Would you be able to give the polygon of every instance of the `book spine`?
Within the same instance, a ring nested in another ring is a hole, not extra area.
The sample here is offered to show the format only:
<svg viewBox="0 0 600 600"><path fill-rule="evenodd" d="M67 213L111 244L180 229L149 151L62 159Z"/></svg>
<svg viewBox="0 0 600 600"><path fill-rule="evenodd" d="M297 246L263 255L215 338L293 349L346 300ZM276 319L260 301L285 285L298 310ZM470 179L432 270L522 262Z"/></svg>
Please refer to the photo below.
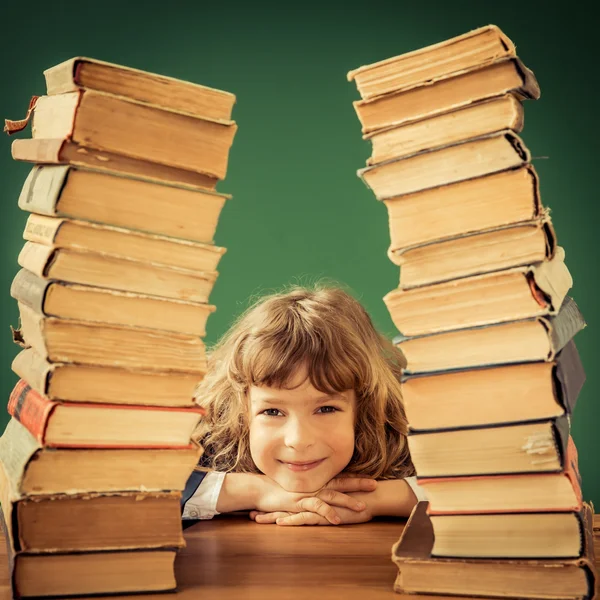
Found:
<svg viewBox="0 0 600 600"><path fill-rule="evenodd" d="M16 385L10 396L8 406L8 411L11 416L22 424L37 440L40 444L44 444L44 437L46 428L50 414L57 404L42 396L36 391L24 380L20 380Z"/></svg>
<svg viewBox="0 0 600 600"><path fill-rule="evenodd" d="M54 367L44 360L31 348L27 348L18 353L14 359L11 366L12 371L17 374L20 378L26 380L31 386L42 394L47 395L49 391L49 379Z"/></svg>
<svg viewBox="0 0 600 600"><path fill-rule="evenodd" d="M31 242L26 242L20 252L18 258L18 263L22 268L26 269L41 278L45 277L47 268L51 263L56 250L55 248L45 246Z"/></svg>
<svg viewBox="0 0 600 600"><path fill-rule="evenodd" d="M575 335L587 325L576 303L571 297L567 296L564 300L559 312L556 316L551 316L548 321L551 342L555 352L559 352Z"/></svg>
<svg viewBox="0 0 600 600"><path fill-rule="evenodd" d="M58 233L64 222L64 219L35 214L30 214L27 220L23 235L24 240L50 246L54 245L57 240Z"/></svg>
<svg viewBox="0 0 600 600"><path fill-rule="evenodd" d="M41 165L34 167L28 176L23 187L18 200L18 207L25 211L47 215L57 215L57 206L60 196L65 185L70 167L59 165ZM13 158L20 160L15 154L16 142L30 142L34 140L15 140L13 144ZM58 162L58 154L55 161L50 160L50 156L46 157L39 155L39 163L45 157L47 162ZM35 140L41 142L43 140Z"/></svg>
<svg viewBox="0 0 600 600"><path fill-rule="evenodd" d="M549 261L545 261L531 267L530 272L533 277L536 286L547 298L547 303L550 305L551 313L556 314L573 283L571 275L564 261L565 257L565 253L563 247L557 247L554 257Z"/></svg>
<svg viewBox="0 0 600 600"><path fill-rule="evenodd" d="M553 431L556 450L563 470L566 468L568 457L568 443L570 436L570 417L566 414L553 419Z"/></svg>
<svg viewBox="0 0 600 600"><path fill-rule="evenodd" d="M10 295L19 302L28 306L33 310L38 313L44 314L44 304L46 293L52 282L42 279L26 269L21 269L17 274L13 280L10 291Z"/></svg>
<svg viewBox="0 0 600 600"><path fill-rule="evenodd" d="M575 343L571 339L561 351L558 356L554 370L554 378L556 385L556 391L557 399L568 414L572 414L580 392L586 379L585 372L578 352Z"/></svg>

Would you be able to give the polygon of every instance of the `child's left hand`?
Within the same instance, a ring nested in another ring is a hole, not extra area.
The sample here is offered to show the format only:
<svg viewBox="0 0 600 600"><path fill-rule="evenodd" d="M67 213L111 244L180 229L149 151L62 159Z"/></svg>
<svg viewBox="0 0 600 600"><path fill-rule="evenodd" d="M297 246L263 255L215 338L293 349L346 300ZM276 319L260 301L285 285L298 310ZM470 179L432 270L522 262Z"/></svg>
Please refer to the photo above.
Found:
<svg viewBox="0 0 600 600"><path fill-rule="evenodd" d="M260 524L275 524L283 526L318 525L332 525L328 520L316 513L306 511L295 513L280 511L268 513L257 511L251 511L249 515L251 519ZM361 511L355 511L343 508L336 507L336 512L341 519L341 524L355 524L367 522L373 518L373 513L365 502L365 509Z"/></svg>

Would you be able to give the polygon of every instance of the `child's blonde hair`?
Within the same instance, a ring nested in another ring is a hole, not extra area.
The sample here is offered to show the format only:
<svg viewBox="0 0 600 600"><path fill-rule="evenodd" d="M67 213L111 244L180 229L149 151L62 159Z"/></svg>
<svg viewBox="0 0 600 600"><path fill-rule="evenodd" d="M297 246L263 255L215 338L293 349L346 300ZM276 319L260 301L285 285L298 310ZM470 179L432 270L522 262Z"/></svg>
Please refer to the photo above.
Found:
<svg viewBox="0 0 600 600"><path fill-rule="evenodd" d="M353 388L356 395L355 452L344 473L379 478L401 478L414 474L406 440L407 422L402 401L400 382L402 368L405 364L404 356L392 343L376 331L369 316L360 303L338 287L320 285L311 288L293 287L289 291L263 297L243 314L210 353L208 374L197 388L196 402L207 410L194 436L205 449L201 466L225 472L259 472L249 452L249 410L247 392L250 386L286 387L299 367L306 366L311 385L323 393L336 393Z"/></svg>

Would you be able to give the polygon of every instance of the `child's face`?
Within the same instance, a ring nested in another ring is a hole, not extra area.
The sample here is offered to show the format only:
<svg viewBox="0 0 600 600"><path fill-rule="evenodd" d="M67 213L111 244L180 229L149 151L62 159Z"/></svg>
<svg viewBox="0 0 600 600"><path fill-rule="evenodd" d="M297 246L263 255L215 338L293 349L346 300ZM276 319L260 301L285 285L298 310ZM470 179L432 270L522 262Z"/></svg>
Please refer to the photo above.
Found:
<svg viewBox="0 0 600 600"><path fill-rule="evenodd" d="M297 372L290 383L291 389L272 388L265 386L249 388L250 414L250 453L258 469L288 491L306 493L313 492L321 488L344 469L350 461L354 451L354 424L356 405L356 398L352 389L330 397L314 388L307 377L305 369Z"/></svg>

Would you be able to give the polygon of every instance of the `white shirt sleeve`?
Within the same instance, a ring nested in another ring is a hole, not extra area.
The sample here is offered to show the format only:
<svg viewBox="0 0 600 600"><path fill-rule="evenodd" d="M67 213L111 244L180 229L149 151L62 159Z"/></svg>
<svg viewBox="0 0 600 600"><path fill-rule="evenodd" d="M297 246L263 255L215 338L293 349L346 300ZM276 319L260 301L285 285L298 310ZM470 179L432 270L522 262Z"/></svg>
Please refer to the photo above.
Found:
<svg viewBox="0 0 600 600"><path fill-rule="evenodd" d="M418 486L416 476L406 477L405 480L411 488L417 499L417 501L426 501L427 497L424 489Z"/></svg>
<svg viewBox="0 0 600 600"><path fill-rule="evenodd" d="M194 493L185 504L181 519L211 519L216 515L220 514L216 509L218 499L223 483L225 477L225 473L217 472L208 472Z"/></svg>

